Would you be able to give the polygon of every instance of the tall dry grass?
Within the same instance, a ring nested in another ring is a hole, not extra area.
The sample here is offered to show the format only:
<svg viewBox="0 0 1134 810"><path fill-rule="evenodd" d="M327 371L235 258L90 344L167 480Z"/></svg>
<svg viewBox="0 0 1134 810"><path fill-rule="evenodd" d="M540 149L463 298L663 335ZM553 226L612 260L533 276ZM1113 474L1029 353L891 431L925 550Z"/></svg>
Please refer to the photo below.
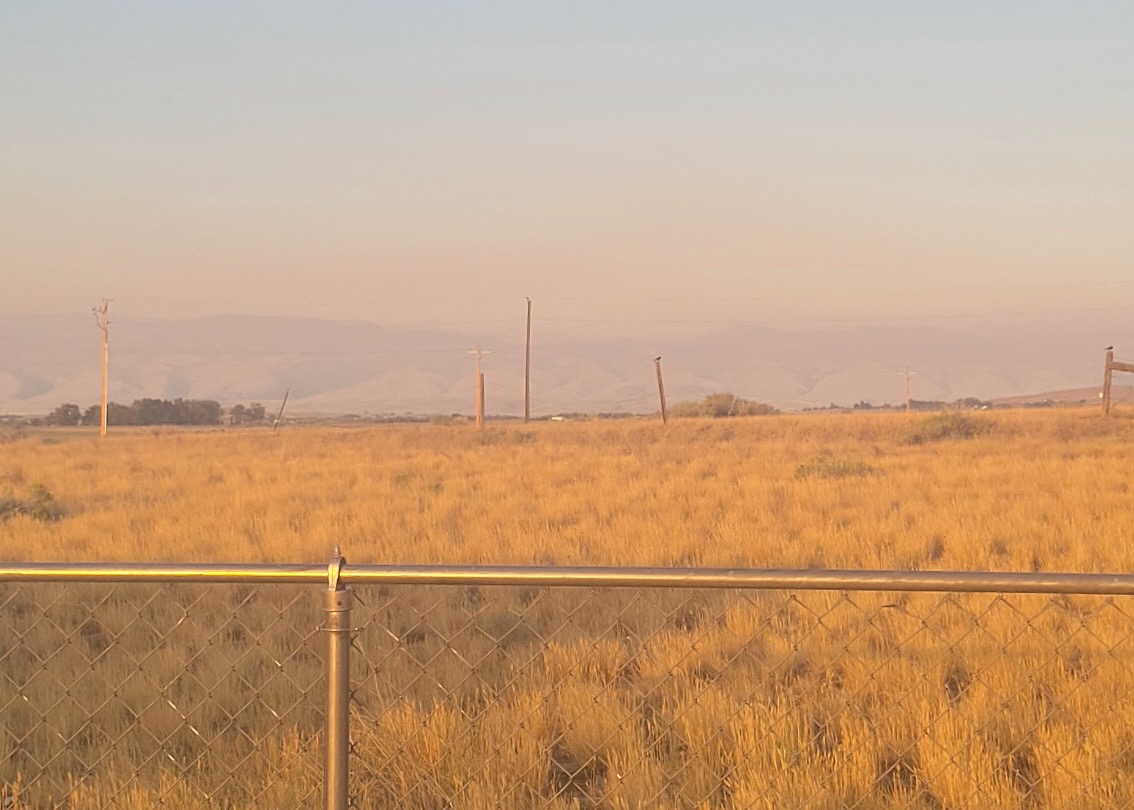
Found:
<svg viewBox="0 0 1134 810"><path fill-rule="evenodd" d="M973 439L910 444L914 421L899 413L783 416L732 422L678 421L666 429L648 422L493 425L482 435L464 426L286 429L278 435L260 431L122 431L101 442L89 433L47 433L0 443L0 496L31 499L37 485L50 493L65 517L55 522L18 515L0 524L0 555L11 560L135 560L318 561L338 543L354 562L399 562L872 567L1090 571L1131 569L1128 539L1134 422L1126 418L1104 422L1092 412L1073 410L982 414L991 430Z"/></svg>
<svg viewBox="0 0 1134 810"><path fill-rule="evenodd" d="M1130 605L1121 599L911 595L360 588L355 786L363 806L450 807L1122 807L1134 802L1134 711ZM317 562L337 543L353 562L413 562L1131 571L1130 485L1134 476L1134 421L1077 410L978 414L972 432L899 414L800 415L727 422L494 424L483 433L456 426L224 431L135 431L97 438L61 431L6 438L0 446L0 498L17 505L0 524L0 555L13 560L260 560ZM318 745L318 661L295 595L261 599L233 589L210 589L207 596L127 596L25 587L0 593L0 678L25 700L5 705L8 793L33 772L28 747L90 756L116 734L129 741L131 712L149 726L151 748L173 750L153 773L130 774L130 745L119 745L92 779L77 779L69 806L242 806L254 795L290 807L313 790L318 771L302 765ZM162 701L172 693L181 713L217 737L205 746ZM237 784L230 767L236 752L249 758ZM44 675L58 660L70 675ZM61 683L76 696L60 702Z"/></svg>

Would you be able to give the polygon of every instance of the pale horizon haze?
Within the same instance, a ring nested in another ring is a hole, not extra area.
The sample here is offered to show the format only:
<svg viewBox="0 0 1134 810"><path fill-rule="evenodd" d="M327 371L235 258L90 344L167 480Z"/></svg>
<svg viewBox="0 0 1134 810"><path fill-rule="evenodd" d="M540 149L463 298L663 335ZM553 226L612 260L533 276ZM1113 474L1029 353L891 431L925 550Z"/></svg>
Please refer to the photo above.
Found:
<svg viewBox="0 0 1134 810"><path fill-rule="evenodd" d="M85 312L103 298L124 318L185 318L227 313L329 318L418 327L460 328L522 317L523 297L531 295L547 328L613 332L729 323L798 326L880 322L965 323L972 319L1125 322L1134 311L1134 6L1123 3L637 3L597 3L4 3L0 20L0 318Z"/></svg>

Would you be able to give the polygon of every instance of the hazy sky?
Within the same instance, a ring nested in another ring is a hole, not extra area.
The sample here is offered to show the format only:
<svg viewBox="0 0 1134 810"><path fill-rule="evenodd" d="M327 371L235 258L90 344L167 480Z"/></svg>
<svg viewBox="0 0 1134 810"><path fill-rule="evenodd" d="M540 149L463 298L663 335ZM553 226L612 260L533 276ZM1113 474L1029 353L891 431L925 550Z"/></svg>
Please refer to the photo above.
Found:
<svg viewBox="0 0 1134 810"><path fill-rule="evenodd" d="M227 312L310 315L439 326L521 317L524 295L536 299L539 315L566 328L737 320L770 323L1051 313L1052 318L1134 312L1134 9L1130 2L769 3L571 2L558 3L24 2L0 3L0 314L82 312L104 297L131 316L186 316Z"/></svg>

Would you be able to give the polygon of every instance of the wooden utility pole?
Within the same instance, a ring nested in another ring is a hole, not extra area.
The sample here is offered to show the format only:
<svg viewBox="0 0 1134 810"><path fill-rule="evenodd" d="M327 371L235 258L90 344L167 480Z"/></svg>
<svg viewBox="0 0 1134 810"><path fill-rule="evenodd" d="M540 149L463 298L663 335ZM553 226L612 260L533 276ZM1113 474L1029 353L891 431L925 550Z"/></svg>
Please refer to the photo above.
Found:
<svg viewBox="0 0 1134 810"><path fill-rule="evenodd" d="M476 355L476 383L475 402L476 424L478 429L483 429L485 422L485 387L484 376L482 372L482 356L491 352L482 350L479 346L475 349L468 352Z"/></svg>
<svg viewBox="0 0 1134 810"><path fill-rule="evenodd" d="M103 299L101 305L93 309L97 325L99 326L102 336L101 394L100 401L101 412L100 417L100 437L107 436L108 412L108 329L109 325L108 310L108 299Z"/></svg>
<svg viewBox="0 0 1134 810"><path fill-rule="evenodd" d="M282 417L289 395L290 389L285 389L285 392L273 426L273 433L278 431L282 421Z"/></svg>
<svg viewBox="0 0 1134 810"><path fill-rule="evenodd" d="M911 413L911 372L906 368L905 375L905 409L907 414Z"/></svg>
<svg viewBox="0 0 1134 810"><path fill-rule="evenodd" d="M1112 367L1114 355L1113 347L1108 347L1106 351L1102 397L1103 416L1108 416L1110 411L1111 401L1112 373L1113 371Z"/></svg>
<svg viewBox="0 0 1134 810"><path fill-rule="evenodd" d="M664 426L668 419L661 364L661 357L659 356L654 359L656 373L662 421Z"/></svg>
<svg viewBox="0 0 1134 810"><path fill-rule="evenodd" d="M1106 351L1106 365L1104 373L1104 378L1102 395L1103 403L1103 415L1108 417L1111 407L1111 393L1113 372L1116 371L1134 373L1134 363L1114 360L1113 347L1108 347Z"/></svg>
<svg viewBox="0 0 1134 810"><path fill-rule="evenodd" d="M477 387L476 394L477 400L476 407L476 422L478 429L483 429L485 424L485 382L483 373L477 372Z"/></svg>
<svg viewBox="0 0 1134 810"><path fill-rule="evenodd" d="M530 297L527 297L527 304L526 338L525 343L524 386L524 422L528 423L530 419L530 370L531 348L531 320L532 306Z"/></svg>

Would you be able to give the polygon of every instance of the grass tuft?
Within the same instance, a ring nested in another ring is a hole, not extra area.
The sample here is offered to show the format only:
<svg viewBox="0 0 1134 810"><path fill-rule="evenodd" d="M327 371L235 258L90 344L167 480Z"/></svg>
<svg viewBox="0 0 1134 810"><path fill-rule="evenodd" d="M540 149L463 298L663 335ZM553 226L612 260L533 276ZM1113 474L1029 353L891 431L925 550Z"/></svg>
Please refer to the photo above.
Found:
<svg viewBox="0 0 1134 810"><path fill-rule="evenodd" d="M948 440L969 439L989 432L992 426L989 422L958 413L940 413L932 416L920 422L908 431L905 436L905 443L913 445L919 445L931 442Z"/></svg>
<svg viewBox="0 0 1134 810"><path fill-rule="evenodd" d="M875 468L863 461L836 458L827 454L823 454L808 462L798 465L795 471L795 478L800 479L812 478L837 479L852 477L865 477L875 473Z"/></svg>
<svg viewBox="0 0 1134 810"><path fill-rule="evenodd" d="M0 498L0 522L18 516L25 516L37 521L54 521L59 520L65 515L62 509L56 502L51 492L43 484L34 484L28 496L20 498L10 494Z"/></svg>

